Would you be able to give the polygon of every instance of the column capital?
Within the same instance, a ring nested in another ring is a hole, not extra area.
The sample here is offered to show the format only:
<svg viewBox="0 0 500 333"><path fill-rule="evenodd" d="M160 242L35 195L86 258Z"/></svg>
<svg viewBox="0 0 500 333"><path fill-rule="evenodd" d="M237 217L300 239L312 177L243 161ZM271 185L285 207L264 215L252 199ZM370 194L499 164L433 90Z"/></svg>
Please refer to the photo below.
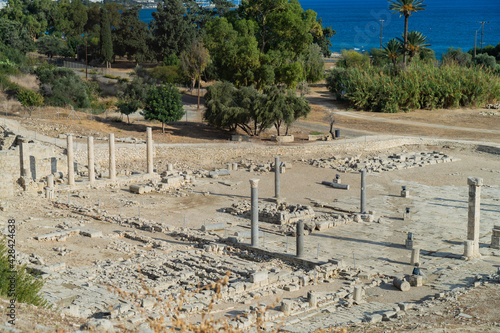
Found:
<svg viewBox="0 0 500 333"><path fill-rule="evenodd" d="M482 178L474 177L468 177L467 180L468 185L473 186L482 186L483 184L483 180Z"/></svg>
<svg viewBox="0 0 500 333"><path fill-rule="evenodd" d="M260 179L250 179L251 188L256 188L258 187L258 183Z"/></svg>

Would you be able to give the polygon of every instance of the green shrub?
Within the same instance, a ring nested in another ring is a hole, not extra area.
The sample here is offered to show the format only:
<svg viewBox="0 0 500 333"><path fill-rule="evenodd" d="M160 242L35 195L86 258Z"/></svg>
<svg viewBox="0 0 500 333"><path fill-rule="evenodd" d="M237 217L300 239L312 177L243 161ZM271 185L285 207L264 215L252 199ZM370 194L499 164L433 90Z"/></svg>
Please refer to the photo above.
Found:
<svg viewBox="0 0 500 333"><path fill-rule="evenodd" d="M40 89L48 105L58 106L71 105L77 108L88 108L90 107L93 89L90 83L86 85L79 76L76 75L73 70L66 68L58 68L52 65L45 64L38 67L35 72L40 82Z"/></svg>
<svg viewBox="0 0 500 333"><path fill-rule="evenodd" d="M179 65L175 65L171 66L158 66L148 71L152 78L164 83L177 84L183 84L186 82L186 78L183 75Z"/></svg>
<svg viewBox="0 0 500 333"><path fill-rule="evenodd" d="M370 59L368 54L367 53L363 54L353 50L342 50L341 52L342 56L342 60L338 62L337 66L345 68L357 67L360 68L367 68L370 64Z"/></svg>
<svg viewBox="0 0 500 333"><path fill-rule="evenodd" d="M327 78L327 85L330 91L340 99L344 99L354 108L370 111L387 112L395 112L426 108L426 109L445 108L480 105L500 99L500 78L491 71L476 67L461 67L455 64L445 65L438 67L431 64L418 63L395 75L382 71L378 68L371 68L363 69L356 67L344 69L338 68L331 70Z"/></svg>
<svg viewBox="0 0 500 333"><path fill-rule="evenodd" d="M474 63L480 66L483 66L487 68L494 69L495 69L497 64L494 56L491 56L485 53L480 53L482 54L478 54L473 60Z"/></svg>
<svg viewBox="0 0 500 333"><path fill-rule="evenodd" d="M16 266L15 271L16 271L15 286L15 298L17 302L26 303L44 307L49 307L47 302L43 298L41 294L41 290L44 284L44 280L36 276L31 275L27 270L25 266ZM5 239L0 239L0 295L10 297L9 292L11 284L11 262L9 262L8 251L10 250L6 244Z"/></svg>

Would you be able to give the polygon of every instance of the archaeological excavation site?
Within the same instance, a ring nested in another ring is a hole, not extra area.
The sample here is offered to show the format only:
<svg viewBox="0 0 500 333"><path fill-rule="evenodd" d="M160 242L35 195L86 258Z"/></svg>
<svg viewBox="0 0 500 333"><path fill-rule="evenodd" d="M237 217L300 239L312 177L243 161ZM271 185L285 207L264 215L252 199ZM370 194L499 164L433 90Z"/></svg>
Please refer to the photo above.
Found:
<svg viewBox="0 0 500 333"><path fill-rule="evenodd" d="M141 138L132 138L120 131L105 134L72 133L49 136L34 132L11 118L0 122L0 229L6 237L15 229L15 261L43 283L40 293L46 303L43 307L16 303L16 326L8 324L9 300L2 298L0 332L335 332L348 331L371 332L430 331L435 332L500 331L500 144L492 142L395 135L352 136L336 140L260 141L247 138L212 142L160 143L161 127L145 127Z"/></svg>

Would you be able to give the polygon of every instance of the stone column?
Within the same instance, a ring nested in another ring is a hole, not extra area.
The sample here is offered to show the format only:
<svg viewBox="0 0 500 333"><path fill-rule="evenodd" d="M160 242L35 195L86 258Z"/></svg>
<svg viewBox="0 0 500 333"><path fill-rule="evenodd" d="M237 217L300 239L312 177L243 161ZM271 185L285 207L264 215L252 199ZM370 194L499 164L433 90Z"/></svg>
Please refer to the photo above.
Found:
<svg viewBox="0 0 500 333"><path fill-rule="evenodd" d="M54 176L51 174L47 176L47 187L52 188L54 187Z"/></svg>
<svg viewBox="0 0 500 333"><path fill-rule="evenodd" d="M362 170L361 173L361 192L360 213L365 214L366 214L366 170Z"/></svg>
<svg viewBox="0 0 500 333"><path fill-rule="evenodd" d="M27 145L26 147L27 141L28 140L23 137L19 138L20 168L20 177L24 177L28 176L28 169L25 167L29 164L27 164L27 157L28 153L27 152Z"/></svg>
<svg viewBox="0 0 500 333"><path fill-rule="evenodd" d="M94 141L92 136L88 136L87 144L88 146L88 174L90 185L94 185L95 181L95 177L94 158Z"/></svg>
<svg viewBox="0 0 500 333"><path fill-rule="evenodd" d="M259 179L250 179L251 189L251 245L258 248L259 242L259 237L258 239L259 234L258 221L259 214L258 203L258 185Z"/></svg>
<svg viewBox="0 0 500 333"><path fill-rule="evenodd" d="M275 157L275 198L278 199L279 199L280 195L280 162L279 157Z"/></svg>
<svg viewBox="0 0 500 333"><path fill-rule="evenodd" d="M500 225L495 225L492 231L492 234L491 243L490 247L496 249L500 249Z"/></svg>
<svg viewBox="0 0 500 333"><path fill-rule="evenodd" d="M74 165L73 144L73 136L71 135L67 135L67 154L68 174L68 185L72 186L75 184L74 173Z"/></svg>
<svg viewBox="0 0 500 333"><path fill-rule="evenodd" d="M116 174L115 153L115 144L114 133L110 133L109 136L109 179L113 181L116 180Z"/></svg>
<svg viewBox="0 0 500 333"><path fill-rule="evenodd" d="M308 297L309 307L311 308L315 308L317 307L318 299L318 295L317 293L313 291L309 291L308 293Z"/></svg>
<svg viewBox="0 0 500 333"><path fill-rule="evenodd" d="M362 286L357 285L359 286L354 286L354 290L353 297L354 302L360 302L362 299L362 290L363 290Z"/></svg>
<svg viewBox="0 0 500 333"><path fill-rule="evenodd" d="M471 258L474 256L474 241L470 240L466 240L464 243L464 256L466 259Z"/></svg>
<svg viewBox="0 0 500 333"><path fill-rule="evenodd" d="M420 248L413 248L412 251L411 256L411 260L410 264L413 266L417 263L419 263Z"/></svg>
<svg viewBox="0 0 500 333"><path fill-rule="evenodd" d="M299 259L303 256L304 246L304 222L303 220L299 220L296 225L296 255Z"/></svg>
<svg viewBox="0 0 500 333"><path fill-rule="evenodd" d="M152 133L152 129L151 127L147 127L147 173L149 174L153 174L153 144Z"/></svg>
<svg viewBox="0 0 500 333"><path fill-rule="evenodd" d="M51 174L47 176L47 185L45 189L45 195L47 199L52 200L54 197L54 176Z"/></svg>
<svg viewBox="0 0 500 333"><path fill-rule="evenodd" d="M469 177L467 180L469 187L469 193L468 216L468 221L467 240L473 240L473 257L479 257L480 255L479 249L480 215L480 197L481 187L483 184L483 178Z"/></svg>

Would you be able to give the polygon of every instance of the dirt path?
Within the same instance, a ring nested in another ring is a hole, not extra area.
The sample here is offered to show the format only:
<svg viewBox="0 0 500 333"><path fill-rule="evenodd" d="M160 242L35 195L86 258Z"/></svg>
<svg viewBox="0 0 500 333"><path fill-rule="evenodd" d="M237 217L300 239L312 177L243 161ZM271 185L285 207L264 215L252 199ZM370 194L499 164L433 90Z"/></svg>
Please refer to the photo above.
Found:
<svg viewBox="0 0 500 333"><path fill-rule="evenodd" d="M418 110L409 112L393 113L380 113L360 111L351 111L344 105L336 101L327 89L323 82L312 87L311 93L306 96L312 107L312 111L307 119L299 121L297 125L327 133L329 129L329 123L328 118L330 113L334 113L336 119L335 128L343 129L346 135L388 134L397 135L407 135L459 140L467 140L500 142L500 112L478 108L474 109Z"/></svg>

